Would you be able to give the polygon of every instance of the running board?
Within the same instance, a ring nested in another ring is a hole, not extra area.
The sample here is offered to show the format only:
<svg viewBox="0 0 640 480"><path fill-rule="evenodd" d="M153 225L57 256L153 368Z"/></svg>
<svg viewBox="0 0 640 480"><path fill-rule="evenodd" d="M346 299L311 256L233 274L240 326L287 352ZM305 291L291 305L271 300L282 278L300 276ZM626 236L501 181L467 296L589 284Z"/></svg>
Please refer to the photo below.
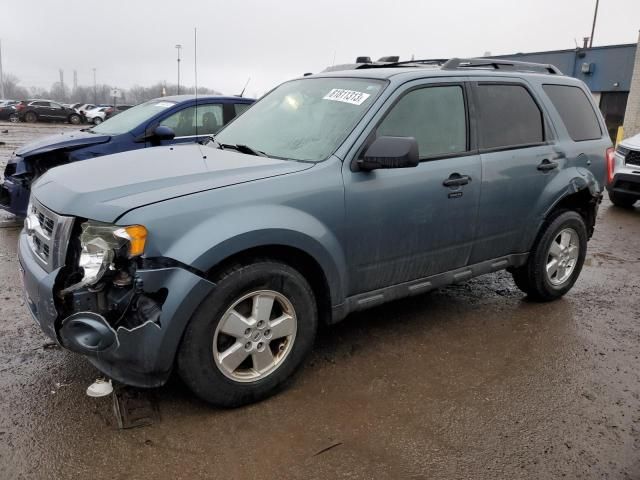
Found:
<svg viewBox="0 0 640 480"><path fill-rule="evenodd" d="M333 307L332 324L340 321L350 313L373 307L395 300L424 293L431 290L454 284L461 283L478 276L512 267L517 267L527 263L528 253L510 255L493 259L432 276L426 277L368 292L348 297L343 304Z"/></svg>

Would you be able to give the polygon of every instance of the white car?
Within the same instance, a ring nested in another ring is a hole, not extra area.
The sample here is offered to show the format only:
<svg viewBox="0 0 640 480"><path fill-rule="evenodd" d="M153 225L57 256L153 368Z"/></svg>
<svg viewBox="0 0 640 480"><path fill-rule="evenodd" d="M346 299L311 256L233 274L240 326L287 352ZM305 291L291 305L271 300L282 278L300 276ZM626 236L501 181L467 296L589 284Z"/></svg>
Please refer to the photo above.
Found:
<svg viewBox="0 0 640 480"><path fill-rule="evenodd" d="M96 105L92 104L79 104L76 108L76 109L79 113L84 114L88 111L93 109L96 108Z"/></svg>
<svg viewBox="0 0 640 480"><path fill-rule="evenodd" d="M106 112L111 107L96 107L90 110L84 112L88 123L92 123L95 125L102 123L106 118Z"/></svg>
<svg viewBox="0 0 640 480"><path fill-rule="evenodd" d="M615 205L623 207L631 207L638 200L640 200L640 133L623 141L617 146L614 157L608 161L607 178L607 187L609 198Z"/></svg>

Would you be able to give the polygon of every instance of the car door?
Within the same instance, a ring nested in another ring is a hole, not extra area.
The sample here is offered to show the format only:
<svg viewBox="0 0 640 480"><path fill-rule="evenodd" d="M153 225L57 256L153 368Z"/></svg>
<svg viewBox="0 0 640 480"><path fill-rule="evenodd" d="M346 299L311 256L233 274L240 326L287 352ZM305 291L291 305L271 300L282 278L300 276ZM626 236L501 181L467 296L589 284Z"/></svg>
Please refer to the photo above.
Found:
<svg viewBox="0 0 640 480"><path fill-rule="evenodd" d="M64 108L59 104L53 102L49 102L49 114L50 118L58 120L66 120L66 112Z"/></svg>
<svg viewBox="0 0 640 480"><path fill-rule="evenodd" d="M467 264L474 236L481 181L481 163L472 143L467 103L468 93L464 83L441 80L421 81L408 83L396 91L387 103L391 107L376 114L372 129L365 133L362 145L351 162L346 162L343 171L345 186L345 210L347 230L347 257L350 281L349 295L369 291L463 267ZM374 139L383 135L413 137L417 140L421 162L414 168L362 171L357 170L355 161L363 155L366 148Z"/></svg>
<svg viewBox="0 0 640 480"><path fill-rule="evenodd" d="M201 104L193 105L172 113L160 121L159 125L170 127L175 133L174 139L160 142L164 144L189 143L203 140L219 131L224 124L223 104L219 103Z"/></svg>
<svg viewBox="0 0 640 480"><path fill-rule="evenodd" d="M29 105L37 114L39 118L50 119L51 117L51 110L48 102L40 101L34 101Z"/></svg>
<svg viewBox="0 0 640 480"><path fill-rule="evenodd" d="M554 134L547 119L547 114L531 88L522 80L489 80L485 78L472 83L474 107L477 115L478 141L483 169L482 190L476 238L470 261L474 263L507 255L526 252L530 245L532 226L536 225L542 212L536 211L536 204L546 186L559 171L558 167L564 160L564 154L553 143Z"/></svg>

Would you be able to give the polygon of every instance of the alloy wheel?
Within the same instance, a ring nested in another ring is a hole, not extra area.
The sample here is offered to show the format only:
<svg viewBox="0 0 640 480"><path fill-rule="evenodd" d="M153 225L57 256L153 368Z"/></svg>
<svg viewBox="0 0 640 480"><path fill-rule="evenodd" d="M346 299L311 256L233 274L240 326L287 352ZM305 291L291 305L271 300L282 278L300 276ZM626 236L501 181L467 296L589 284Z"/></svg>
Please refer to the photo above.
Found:
<svg viewBox="0 0 640 480"><path fill-rule="evenodd" d="M255 382L274 372L284 361L291 351L296 336L297 326L297 318L292 303L281 293L271 290L260 290L246 294L234 302L226 311L217 325L213 340L213 353L215 364L226 377L238 382Z"/></svg>
<svg viewBox="0 0 640 480"><path fill-rule="evenodd" d="M575 230L571 228L565 228L559 232L551 243L547 257L546 269L547 277L550 283L555 286L561 285L570 278L576 266L580 250L579 236Z"/></svg>

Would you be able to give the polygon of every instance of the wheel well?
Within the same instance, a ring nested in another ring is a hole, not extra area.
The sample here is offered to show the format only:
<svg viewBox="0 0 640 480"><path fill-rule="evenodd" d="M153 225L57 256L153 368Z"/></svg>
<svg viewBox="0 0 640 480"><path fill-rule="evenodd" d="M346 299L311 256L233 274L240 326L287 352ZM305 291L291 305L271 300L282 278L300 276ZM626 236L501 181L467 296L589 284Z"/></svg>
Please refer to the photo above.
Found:
<svg viewBox="0 0 640 480"><path fill-rule="evenodd" d="M318 311L320 322L328 325L331 321L331 300L329 286L324 272L321 266L312 256L300 249L293 247L278 245L267 245L253 248L236 253L216 265L207 272L207 278L213 280L223 271L236 264L247 265L258 259L266 259L274 260L287 265L297 270L309 282L318 303Z"/></svg>
<svg viewBox="0 0 640 480"><path fill-rule="evenodd" d="M594 230L598 203L601 197L593 196L589 190L585 188L563 198L553 209L547 216L547 218L553 217L558 211L569 210L575 211L580 214L583 218L587 227L588 237L591 238Z"/></svg>

